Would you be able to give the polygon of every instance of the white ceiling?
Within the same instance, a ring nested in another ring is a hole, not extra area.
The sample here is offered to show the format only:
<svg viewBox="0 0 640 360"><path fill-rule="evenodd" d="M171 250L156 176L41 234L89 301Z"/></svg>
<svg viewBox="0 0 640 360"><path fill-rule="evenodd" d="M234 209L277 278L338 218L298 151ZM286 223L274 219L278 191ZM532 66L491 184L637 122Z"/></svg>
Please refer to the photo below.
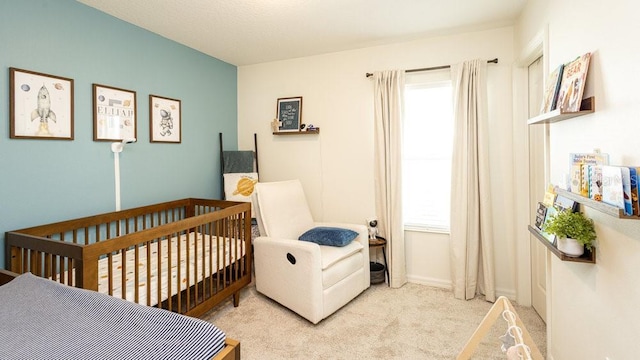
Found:
<svg viewBox="0 0 640 360"><path fill-rule="evenodd" d="M172 40L229 63L239 66L407 41L425 37L480 30L513 24L527 0L77 0L82 3Z"/></svg>

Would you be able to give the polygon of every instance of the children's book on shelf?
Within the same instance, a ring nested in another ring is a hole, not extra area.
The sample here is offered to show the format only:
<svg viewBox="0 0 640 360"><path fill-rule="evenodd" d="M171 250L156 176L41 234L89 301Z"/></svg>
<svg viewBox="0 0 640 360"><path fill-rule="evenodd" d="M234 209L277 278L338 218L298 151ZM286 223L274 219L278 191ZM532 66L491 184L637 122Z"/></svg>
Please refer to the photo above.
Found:
<svg viewBox="0 0 640 360"><path fill-rule="evenodd" d="M587 165L588 170L589 194L589 198L596 201L602 201L602 165Z"/></svg>
<svg viewBox="0 0 640 360"><path fill-rule="evenodd" d="M630 173L631 196L632 208L632 214L636 216L640 216L640 204L638 199L639 191L638 176L638 172L640 168L634 167L629 167Z"/></svg>
<svg viewBox="0 0 640 360"><path fill-rule="evenodd" d="M601 193L601 182L598 183L601 171L600 166L609 164L609 155L605 153L596 152L592 153L570 153L570 183L569 190L574 193L600 201ZM596 169L594 166L598 166Z"/></svg>
<svg viewBox="0 0 640 360"><path fill-rule="evenodd" d="M620 167L623 190L624 206L624 214L630 217L633 213L632 206L631 194L630 171L629 167Z"/></svg>
<svg viewBox="0 0 640 360"><path fill-rule="evenodd" d="M614 166L602 165L602 201L609 204L617 207L621 209L625 208L623 187L622 182L622 172L620 167Z"/></svg>
<svg viewBox="0 0 640 360"><path fill-rule="evenodd" d="M551 243L555 245L556 236L552 234L548 233L544 230L546 225L547 224L548 224L551 218L557 214L557 209L553 206L549 206L551 207L547 207L544 222L544 224L541 230L540 234Z"/></svg>
<svg viewBox="0 0 640 360"><path fill-rule="evenodd" d="M538 202L538 206L536 210L536 214L535 225L538 230L542 230L542 228L544 224L545 217L547 209L547 206L542 203L543 202Z"/></svg>
<svg viewBox="0 0 640 360"><path fill-rule="evenodd" d="M546 206L548 207L552 207L554 203L556 197L555 188L552 184L549 184L546 189L542 203Z"/></svg>
<svg viewBox="0 0 640 360"><path fill-rule="evenodd" d="M564 71L563 69L561 84L557 101L557 107L561 109L562 112L575 112L579 111L584 91L591 53L587 53L564 65Z"/></svg>
<svg viewBox="0 0 640 360"><path fill-rule="evenodd" d="M554 206L557 210L562 211L569 209L573 212L577 212L579 209L579 203L566 197L559 194L556 198L554 204Z"/></svg>
<svg viewBox="0 0 640 360"><path fill-rule="evenodd" d="M550 73L545 86L545 91L543 95L543 101L540 112L542 114L555 110L557 105L557 101L561 83L562 77L562 73L564 68L564 64L561 64Z"/></svg>

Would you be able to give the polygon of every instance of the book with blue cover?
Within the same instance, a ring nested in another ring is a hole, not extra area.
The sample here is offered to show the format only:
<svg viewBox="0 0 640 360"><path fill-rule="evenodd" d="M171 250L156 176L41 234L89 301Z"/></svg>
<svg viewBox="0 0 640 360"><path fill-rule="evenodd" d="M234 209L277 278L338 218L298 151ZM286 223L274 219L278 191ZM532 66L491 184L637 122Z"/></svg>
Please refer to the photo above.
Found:
<svg viewBox="0 0 640 360"><path fill-rule="evenodd" d="M633 215L638 216L640 215L640 204L638 198L639 191L638 182L638 167L629 167L630 173L631 196L632 210Z"/></svg>

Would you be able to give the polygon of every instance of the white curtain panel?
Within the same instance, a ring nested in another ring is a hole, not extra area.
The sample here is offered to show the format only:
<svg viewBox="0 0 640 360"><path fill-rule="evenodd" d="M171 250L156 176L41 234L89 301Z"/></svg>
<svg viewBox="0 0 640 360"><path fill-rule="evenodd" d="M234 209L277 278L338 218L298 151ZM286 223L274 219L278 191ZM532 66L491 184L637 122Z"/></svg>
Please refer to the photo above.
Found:
<svg viewBox="0 0 640 360"><path fill-rule="evenodd" d="M451 197L451 228L450 235L452 283L455 297L461 299L473 299L477 293L484 294L487 301L495 302L495 285L492 222L490 200L488 124L486 89L486 60L472 60L451 66L454 103L454 116L455 120Z"/></svg>
<svg viewBox="0 0 640 360"><path fill-rule="evenodd" d="M379 226L380 236L387 238L390 286L398 289L407 282L405 259L404 235L402 215L402 166L402 123L404 83L404 70L399 70L375 72L373 76L374 86L375 128L374 132L375 164L375 172L374 176L376 208Z"/></svg>

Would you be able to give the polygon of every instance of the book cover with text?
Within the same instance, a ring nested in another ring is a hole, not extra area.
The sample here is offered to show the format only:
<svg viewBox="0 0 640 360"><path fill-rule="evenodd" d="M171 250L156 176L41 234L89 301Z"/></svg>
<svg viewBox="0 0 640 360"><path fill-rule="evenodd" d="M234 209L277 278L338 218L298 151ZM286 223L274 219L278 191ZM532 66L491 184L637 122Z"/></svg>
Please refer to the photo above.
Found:
<svg viewBox="0 0 640 360"><path fill-rule="evenodd" d="M565 64L562 76L561 84L557 101L557 108L564 112L576 112L580 110L580 108L584 91L591 53L587 53L566 64Z"/></svg>

